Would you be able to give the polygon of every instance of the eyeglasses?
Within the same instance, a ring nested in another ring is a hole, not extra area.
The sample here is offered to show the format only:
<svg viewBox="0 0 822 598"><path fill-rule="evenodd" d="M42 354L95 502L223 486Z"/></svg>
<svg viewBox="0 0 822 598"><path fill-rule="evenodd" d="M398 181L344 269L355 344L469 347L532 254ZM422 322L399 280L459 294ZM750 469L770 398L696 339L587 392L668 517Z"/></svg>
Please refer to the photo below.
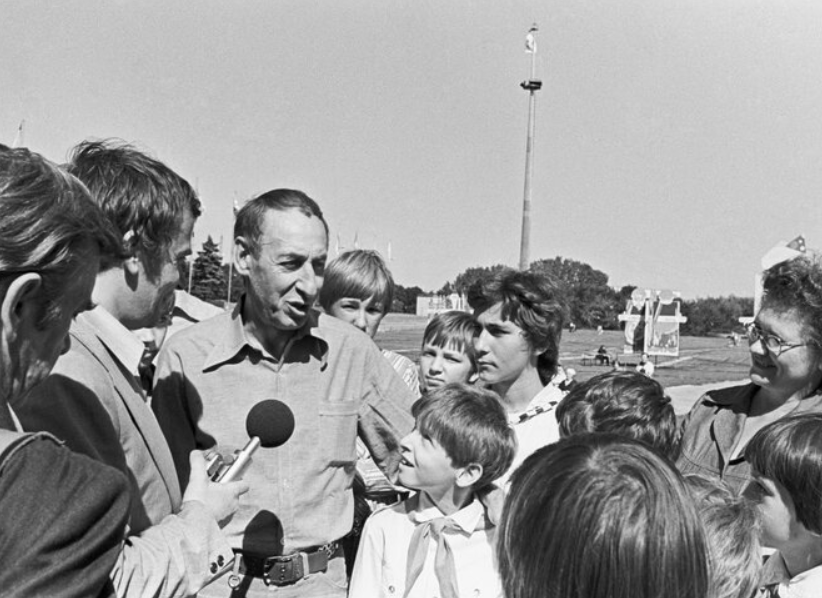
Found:
<svg viewBox="0 0 822 598"><path fill-rule="evenodd" d="M803 343L793 344L787 343L777 336L764 333L756 322L751 322L745 325L749 346L760 340L767 351L777 356L790 349L808 345L808 343Z"/></svg>

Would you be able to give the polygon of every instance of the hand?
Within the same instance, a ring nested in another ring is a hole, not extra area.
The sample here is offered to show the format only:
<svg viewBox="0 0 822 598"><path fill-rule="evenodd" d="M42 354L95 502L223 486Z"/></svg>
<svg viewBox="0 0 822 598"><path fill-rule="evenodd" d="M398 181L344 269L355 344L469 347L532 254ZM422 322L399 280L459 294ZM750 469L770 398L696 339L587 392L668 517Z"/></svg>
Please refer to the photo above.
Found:
<svg viewBox="0 0 822 598"><path fill-rule="evenodd" d="M210 481L206 469L206 463L203 453L195 450L190 453L190 465L191 471L188 485L183 497L183 501L197 501L203 503L210 512L221 528L225 526L239 507L239 497L249 490L249 485L243 481L237 481L226 483L218 483Z"/></svg>

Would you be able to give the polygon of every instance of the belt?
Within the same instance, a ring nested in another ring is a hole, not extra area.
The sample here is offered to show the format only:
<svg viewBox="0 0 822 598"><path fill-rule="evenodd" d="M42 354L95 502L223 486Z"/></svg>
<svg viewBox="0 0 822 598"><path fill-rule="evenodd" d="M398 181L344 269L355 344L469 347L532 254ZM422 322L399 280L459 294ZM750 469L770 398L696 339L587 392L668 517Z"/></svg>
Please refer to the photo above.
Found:
<svg viewBox="0 0 822 598"><path fill-rule="evenodd" d="M307 577L311 574L326 571L330 560L342 555L342 549L339 543L334 541L313 550L296 552L288 555L265 557L236 550L235 568L239 564L239 573L263 579L266 585L284 586L293 584Z"/></svg>

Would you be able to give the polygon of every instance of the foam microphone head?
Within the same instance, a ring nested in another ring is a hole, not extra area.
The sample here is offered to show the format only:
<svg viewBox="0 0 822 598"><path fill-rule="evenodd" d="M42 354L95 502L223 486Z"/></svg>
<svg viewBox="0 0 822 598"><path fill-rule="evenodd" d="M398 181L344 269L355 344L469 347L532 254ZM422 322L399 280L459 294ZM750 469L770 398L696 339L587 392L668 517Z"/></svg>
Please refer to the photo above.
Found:
<svg viewBox="0 0 822 598"><path fill-rule="evenodd" d="M270 399L257 403L250 411L247 418L246 427L249 437L259 437L261 447L271 448L280 446L290 439L295 427L293 411L281 401Z"/></svg>

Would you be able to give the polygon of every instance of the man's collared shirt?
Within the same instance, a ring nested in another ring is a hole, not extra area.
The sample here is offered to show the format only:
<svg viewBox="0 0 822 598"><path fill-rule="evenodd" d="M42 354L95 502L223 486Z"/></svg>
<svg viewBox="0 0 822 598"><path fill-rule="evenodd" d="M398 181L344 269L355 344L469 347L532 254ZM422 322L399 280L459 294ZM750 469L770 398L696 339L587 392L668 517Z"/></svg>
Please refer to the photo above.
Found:
<svg viewBox="0 0 822 598"><path fill-rule="evenodd" d="M235 310L194 325L171 338L160 354L152 404L170 445L182 481L188 478L188 454L191 449L217 447L223 455L242 448L248 441L245 418L253 406L266 399L278 399L294 412L295 428L292 437L279 448L259 448L242 477L252 488L241 500L241 508L225 529L235 548L267 556L307 549L341 538L351 529L354 503L351 489L356 463L355 441L358 431L379 464L390 472L397 467L399 440L414 427L409 409L415 398L367 335L333 318L313 312L306 327L293 336L279 361L249 339L242 324L242 301Z"/></svg>

